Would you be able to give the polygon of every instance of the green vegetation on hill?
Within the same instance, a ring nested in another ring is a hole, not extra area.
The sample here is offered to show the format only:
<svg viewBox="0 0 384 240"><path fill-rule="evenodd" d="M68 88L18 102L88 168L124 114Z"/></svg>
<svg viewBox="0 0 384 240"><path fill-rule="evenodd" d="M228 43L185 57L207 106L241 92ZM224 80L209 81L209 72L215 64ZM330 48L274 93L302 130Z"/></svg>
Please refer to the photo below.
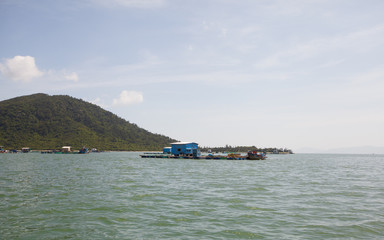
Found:
<svg viewBox="0 0 384 240"><path fill-rule="evenodd" d="M256 150L260 152L266 152L279 154L280 153L288 153L292 154L293 153L292 150L284 148L285 149L281 148L258 148L255 146L231 146L227 145L224 147L205 147L201 148L201 151L208 152L206 151L219 152L245 152L252 151Z"/></svg>
<svg viewBox="0 0 384 240"><path fill-rule="evenodd" d="M33 94L35 95L24 96L11 99L0 102L0 144L9 149L19 149L25 146L31 147L33 149L60 149L63 145L68 145L78 149L84 146L91 148L97 148L103 150L128 150L132 151L151 150L160 150L175 140L165 136L151 133L121 118L110 112L103 109L96 105L68 96L51 96L44 94Z"/></svg>

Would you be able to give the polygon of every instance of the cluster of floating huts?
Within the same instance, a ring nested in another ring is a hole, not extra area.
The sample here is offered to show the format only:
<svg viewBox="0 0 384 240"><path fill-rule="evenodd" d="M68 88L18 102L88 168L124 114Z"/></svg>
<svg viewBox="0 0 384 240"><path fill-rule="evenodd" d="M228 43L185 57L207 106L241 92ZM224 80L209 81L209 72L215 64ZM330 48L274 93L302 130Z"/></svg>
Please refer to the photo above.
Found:
<svg viewBox="0 0 384 240"><path fill-rule="evenodd" d="M32 150L28 147L24 147L20 150L14 149L9 150L4 148L3 146L0 146L0 153L17 153L19 152L24 153L28 153Z"/></svg>
<svg viewBox="0 0 384 240"><path fill-rule="evenodd" d="M85 154L91 152L97 152L99 151L95 148L94 148L90 150L88 148L84 147L83 147L79 150L73 150L71 146L64 146L59 150L43 150L33 151L36 152L40 152L43 154ZM24 147L20 150L15 149L9 150L6 149L2 146L0 146L0 153L27 153L31 152L31 148L27 147Z"/></svg>
<svg viewBox="0 0 384 240"><path fill-rule="evenodd" d="M267 158L265 153L256 151L250 151L245 155L237 153L229 153L225 155L217 155L210 153L206 155L202 155L197 143L193 142L176 142L171 144L171 147L164 147L162 153L146 153L140 156L143 158L174 158L178 159L182 158L187 159L206 159L229 160L263 160Z"/></svg>
<svg viewBox="0 0 384 240"><path fill-rule="evenodd" d="M164 147L162 152L155 152L145 153L139 156L143 158L165 158L188 159L197 159L230 160L263 160L267 158L264 152L253 151L249 151L245 154L236 153L218 154L208 153L204 155L201 152L197 143L193 142L176 142L171 144L171 147ZM100 152L95 148L88 150L85 146L79 150L73 150L71 146L64 146L59 150L39 150L43 154L85 154L91 152ZM25 153L31 152L31 149L28 147L23 147L21 151L17 150L5 150L4 147L0 146L0 153L16 153L20 152Z"/></svg>
<svg viewBox="0 0 384 240"><path fill-rule="evenodd" d="M86 154L90 152L87 147L83 147L79 150L72 150L72 147L70 146L63 146L61 150L44 150L40 152L43 154L77 154ZM90 150L93 152L95 152L95 149Z"/></svg>

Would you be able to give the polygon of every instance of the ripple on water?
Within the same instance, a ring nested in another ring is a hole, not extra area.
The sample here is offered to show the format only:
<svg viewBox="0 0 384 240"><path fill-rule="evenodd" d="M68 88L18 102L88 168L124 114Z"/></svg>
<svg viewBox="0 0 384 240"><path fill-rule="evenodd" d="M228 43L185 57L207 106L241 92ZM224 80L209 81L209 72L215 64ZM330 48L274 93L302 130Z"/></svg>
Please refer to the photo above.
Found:
<svg viewBox="0 0 384 240"><path fill-rule="evenodd" d="M206 161L163 159L140 159L138 153L105 153L82 156L43 156L35 154L0 155L0 211L2 215L0 229L1 239L205 239L316 239L339 238L380 239L384 232L384 176L380 170L384 169L384 156L348 155L304 155L270 156L267 161Z"/></svg>

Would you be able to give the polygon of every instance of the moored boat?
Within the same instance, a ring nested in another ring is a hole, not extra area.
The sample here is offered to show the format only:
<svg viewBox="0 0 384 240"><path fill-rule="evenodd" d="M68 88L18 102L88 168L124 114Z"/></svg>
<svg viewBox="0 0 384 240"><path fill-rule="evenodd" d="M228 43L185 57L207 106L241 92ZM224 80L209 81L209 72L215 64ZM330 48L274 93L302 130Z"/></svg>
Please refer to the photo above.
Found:
<svg viewBox="0 0 384 240"><path fill-rule="evenodd" d="M0 146L0 153L7 153L7 149L6 151L3 146Z"/></svg>
<svg viewBox="0 0 384 240"><path fill-rule="evenodd" d="M86 147L82 147L78 153L80 154L84 154L89 153L87 148Z"/></svg>
<svg viewBox="0 0 384 240"><path fill-rule="evenodd" d="M265 154L262 152L253 151L249 151L247 154L247 159L250 160L265 160L267 158Z"/></svg>

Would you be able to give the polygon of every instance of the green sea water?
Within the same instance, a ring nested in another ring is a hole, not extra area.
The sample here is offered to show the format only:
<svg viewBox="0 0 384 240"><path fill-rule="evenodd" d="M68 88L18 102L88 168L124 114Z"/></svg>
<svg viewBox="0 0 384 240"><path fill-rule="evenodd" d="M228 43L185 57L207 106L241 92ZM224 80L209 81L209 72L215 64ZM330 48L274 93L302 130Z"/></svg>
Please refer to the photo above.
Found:
<svg viewBox="0 0 384 240"><path fill-rule="evenodd" d="M32 153L24 154L0 154L0 239L276 239L384 239L384 155L318 155L314 154L270 155L267 161L192 160L184 159L141 159L138 153L102 153L82 155L57 155Z"/></svg>

